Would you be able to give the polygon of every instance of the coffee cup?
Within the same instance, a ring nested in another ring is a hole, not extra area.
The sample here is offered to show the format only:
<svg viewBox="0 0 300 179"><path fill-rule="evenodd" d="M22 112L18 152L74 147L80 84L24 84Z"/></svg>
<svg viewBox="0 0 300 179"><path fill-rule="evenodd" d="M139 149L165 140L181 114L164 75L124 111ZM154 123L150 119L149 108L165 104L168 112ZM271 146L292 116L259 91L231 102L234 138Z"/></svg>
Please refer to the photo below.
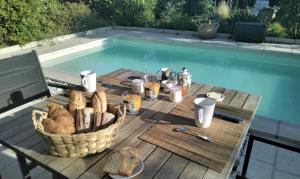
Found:
<svg viewBox="0 0 300 179"><path fill-rule="evenodd" d="M80 73L81 79L81 83L84 88L85 91L88 92L95 92L96 90L96 72L88 70L87 71L83 71Z"/></svg>
<svg viewBox="0 0 300 179"><path fill-rule="evenodd" d="M207 98L197 98L194 100L195 118L195 124L199 127L204 128L208 128L210 125L212 121L215 107L215 101L211 99Z"/></svg>

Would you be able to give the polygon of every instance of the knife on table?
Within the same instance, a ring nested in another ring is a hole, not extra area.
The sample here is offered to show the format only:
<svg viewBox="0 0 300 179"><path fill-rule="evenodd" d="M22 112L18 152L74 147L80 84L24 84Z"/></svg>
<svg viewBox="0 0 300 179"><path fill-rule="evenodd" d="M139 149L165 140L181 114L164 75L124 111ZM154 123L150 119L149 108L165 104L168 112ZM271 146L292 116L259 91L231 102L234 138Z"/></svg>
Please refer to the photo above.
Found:
<svg viewBox="0 0 300 179"><path fill-rule="evenodd" d="M221 119L236 123L244 123L245 121L245 119L241 117L233 115L227 114L224 113L219 111L215 111L214 113L214 117L221 118Z"/></svg>

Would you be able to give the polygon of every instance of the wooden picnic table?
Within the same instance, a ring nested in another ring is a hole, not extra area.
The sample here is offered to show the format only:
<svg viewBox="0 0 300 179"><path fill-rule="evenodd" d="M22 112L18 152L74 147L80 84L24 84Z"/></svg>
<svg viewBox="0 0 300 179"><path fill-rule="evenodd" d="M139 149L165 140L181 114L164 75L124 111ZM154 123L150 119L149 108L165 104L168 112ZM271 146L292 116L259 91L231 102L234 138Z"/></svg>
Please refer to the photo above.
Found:
<svg viewBox="0 0 300 179"><path fill-rule="evenodd" d="M135 178L198 178L209 179L214 178L219 179L228 178L231 172L235 160L238 155L251 123L253 117L260 101L260 97L256 95L234 90L205 84L193 84L189 91L189 95L200 95L212 91L223 93L225 96L225 100L221 104L250 112L253 115L244 123L231 158L227 161L225 169L221 172L214 170L162 148L142 140L138 138L154 125L156 121L164 118L177 104L169 102L166 95L161 95L158 101L143 101L141 110L139 115L135 116L127 116L122 126L119 131L117 142L112 149L117 149L127 145L135 146L140 150L142 160L144 161L145 167L142 173ZM39 109L47 111L47 102L52 101L64 105L68 105L69 100L67 94L60 94L49 98L46 100L18 112L5 118L0 121L0 140L2 144L10 148L16 152L23 174L32 167L25 164L24 158L31 160L33 166L38 165L53 173L53 176L60 178L106 178L109 176L101 171L106 161L107 156L111 151L111 148L100 153L82 158L65 158L49 155L42 139L36 132L32 124L31 115L32 109ZM98 77L98 80L111 84L110 88L99 85L98 89L106 90L109 102L113 102L120 101L120 96L122 91L130 89L126 85L126 81L128 77L141 75L141 72L134 71L126 69L120 69L109 74Z"/></svg>

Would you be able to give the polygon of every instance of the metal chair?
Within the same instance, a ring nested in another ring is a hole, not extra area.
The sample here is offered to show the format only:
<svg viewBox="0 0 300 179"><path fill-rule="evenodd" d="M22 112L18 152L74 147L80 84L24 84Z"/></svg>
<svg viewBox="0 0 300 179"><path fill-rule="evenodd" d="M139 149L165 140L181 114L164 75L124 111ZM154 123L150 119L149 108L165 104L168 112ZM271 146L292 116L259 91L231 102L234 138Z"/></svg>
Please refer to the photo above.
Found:
<svg viewBox="0 0 300 179"><path fill-rule="evenodd" d="M46 96L50 97L50 92L44 79L44 77L36 52L32 50L32 52L25 54L13 57L0 60L0 113L5 112L9 110L19 106L36 99Z"/></svg>

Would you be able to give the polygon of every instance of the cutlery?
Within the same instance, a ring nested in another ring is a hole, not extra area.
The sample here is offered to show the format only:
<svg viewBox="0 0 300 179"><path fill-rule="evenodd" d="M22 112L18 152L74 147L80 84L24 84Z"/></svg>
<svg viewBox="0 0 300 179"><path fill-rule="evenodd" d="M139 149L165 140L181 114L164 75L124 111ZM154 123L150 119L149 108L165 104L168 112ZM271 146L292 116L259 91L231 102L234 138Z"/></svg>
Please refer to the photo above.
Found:
<svg viewBox="0 0 300 179"><path fill-rule="evenodd" d="M240 123L244 123L245 121L245 119L241 117L228 114L227 114L217 111L214 112L214 117L217 117L231 122Z"/></svg>
<svg viewBox="0 0 300 179"><path fill-rule="evenodd" d="M185 133L199 138L207 142L212 143L213 143L213 140L210 138L206 136L198 134L194 134L190 132L187 131L189 131L188 128L182 127L180 128L175 128L175 131Z"/></svg>
<svg viewBox="0 0 300 179"><path fill-rule="evenodd" d="M103 85L103 86L108 88L112 88L113 85L109 83L104 82L100 80L97 80L97 83L99 83Z"/></svg>

